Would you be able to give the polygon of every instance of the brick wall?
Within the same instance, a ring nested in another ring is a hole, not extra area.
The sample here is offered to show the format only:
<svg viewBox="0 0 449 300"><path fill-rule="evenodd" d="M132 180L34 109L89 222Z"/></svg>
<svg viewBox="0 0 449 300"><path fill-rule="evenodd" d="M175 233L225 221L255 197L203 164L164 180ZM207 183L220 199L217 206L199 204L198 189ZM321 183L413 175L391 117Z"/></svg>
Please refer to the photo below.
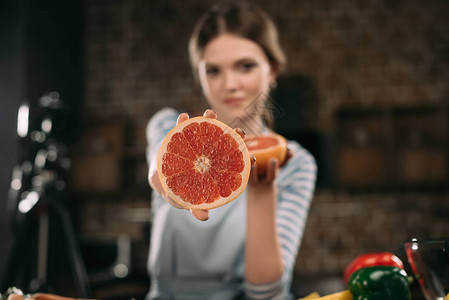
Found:
<svg viewBox="0 0 449 300"><path fill-rule="evenodd" d="M279 27L281 41L289 60L285 75L304 74L311 78L317 92L316 111L309 112L317 116L312 125L324 135L334 134L337 126L334 112L343 107L382 108L423 105L431 105L447 110L449 88L449 3L443 0L417 1L359 1L353 0L321 1L263 1L257 2L270 13ZM146 185L145 144L144 128L151 115L162 107L171 106L183 111L197 111L205 108L201 92L192 79L186 50L188 38L195 19L210 5L210 1L200 0L186 2L173 1L115 0L111 1L85 1L86 24L85 49L85 122L87 131L101 119L106 124L118 116L125 121L123 154L117 159L121 170L120 184L116 190L98 194L83 194L81 230L87 235L118 234L130 231L135 239L143 239L142 220L148 212L149 189ZM297 267L298 274L340 274L345 265L356 255L370 251L392 251L401 255L403 241L411 237L433 237L447 235L448 226L443 217L449 215L449 193L441 191L405 189L399 190L365 190L354 192L339 188L328 187L319 189L312 205Z"/></svg>
<svg viewBox="0 0 449 300"><path fill-rule="evenodd" d="M296 268L299 274L341 274L344 268L352 259L361 254L366 253L388 251L393 252L406 261L403 244L407 240L412 238L445 237L448 229L447 218L449 211L449 194L445 193L342 193L336 193L328 191L319 191L316 196L310 212L306 230Z"/></svg>

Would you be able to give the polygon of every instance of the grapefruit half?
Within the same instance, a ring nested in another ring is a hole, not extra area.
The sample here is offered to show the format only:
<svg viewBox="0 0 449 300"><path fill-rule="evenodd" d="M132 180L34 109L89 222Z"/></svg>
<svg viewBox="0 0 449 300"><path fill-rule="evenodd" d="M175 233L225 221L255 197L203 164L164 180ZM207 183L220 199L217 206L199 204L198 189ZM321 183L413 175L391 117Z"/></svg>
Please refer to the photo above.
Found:
<svg viewBox="0 0 449 300"><path fill-rule="evenodd" d="M245 137L245 141L247 146L248 151L256 157L256 162L258 174L261 175L265 174L267 169L267 165L272 158L277 158L279 163L282 164L286 158L287 150L287 140L282 136L278 134L273 133L264 135L256 136L249 136Z"/></svg>
<svg viewBox="0 0 449 300"><path fill-rule="evenodd" d="M246 187L250 172L250 156L244 141L237 132L222 122L212 118L202 117L197 117L186 120L174 127L167 135L163 141L158 153L157 166L159 177L163 188L170 198L185 208L190 209L212 209L226 204L238 197Z"/></svg>

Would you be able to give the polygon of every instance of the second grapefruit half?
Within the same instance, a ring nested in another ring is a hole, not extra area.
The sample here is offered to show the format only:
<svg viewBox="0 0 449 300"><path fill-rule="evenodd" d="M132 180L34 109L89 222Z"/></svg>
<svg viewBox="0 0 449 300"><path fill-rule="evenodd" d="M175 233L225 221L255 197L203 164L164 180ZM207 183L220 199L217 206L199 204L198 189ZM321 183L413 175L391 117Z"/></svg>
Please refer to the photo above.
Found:
<svg viewBox="0 0 449 300"><path fill-rule="evenodd" d="M238 197L246 187L249 178L250 168L250 157L245 142L237 132L225 124L213 118L197 117L186 120L174 127L167 135L163 141L158 154L157 165L158 172L161 183L168 196L182 206L188 209L212 209L228 203Z"/></svg>
<svg viewBox="0 0 449 300"><path fill-rule="evenodd" d="M267 170L267 165L271 159L276 158L280 164L284 162L287 152L287 141L282 135L271 133L273 134L269 134L257 136L247 136L245 139L247 146L248 151L256 157L256 162L258 174L261 175L265 174Z"/></svg>

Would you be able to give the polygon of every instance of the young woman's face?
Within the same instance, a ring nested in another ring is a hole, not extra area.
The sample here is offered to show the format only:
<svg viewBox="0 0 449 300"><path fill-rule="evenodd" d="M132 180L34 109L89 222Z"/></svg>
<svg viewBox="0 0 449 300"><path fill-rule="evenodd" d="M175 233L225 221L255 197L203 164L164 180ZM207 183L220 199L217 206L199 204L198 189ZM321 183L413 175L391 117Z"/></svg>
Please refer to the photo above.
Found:
<svg viewBox="0 0 449 300"><path fill-rule="evenodd" d="M271 67L267 57L260 46L256 43L248 39L239 36L225 33L212 40L206 45L202 59L199 63L199 76L202 88L210 106L217 111L219 118L230 125L236 119L246 118L248 114L253 114L259 110L253 110L261 105L269 91L269 84L275 80L276 75Z"/></svg>

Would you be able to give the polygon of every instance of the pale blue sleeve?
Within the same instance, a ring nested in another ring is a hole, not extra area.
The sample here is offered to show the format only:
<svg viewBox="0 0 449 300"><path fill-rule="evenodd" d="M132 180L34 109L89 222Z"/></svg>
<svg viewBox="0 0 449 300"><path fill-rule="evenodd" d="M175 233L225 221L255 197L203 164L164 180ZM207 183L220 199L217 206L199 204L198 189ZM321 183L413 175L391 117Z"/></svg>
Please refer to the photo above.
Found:
<svg viewBox="0 0 449 300"><path fill-rule="evenodd" d="M312 155L303 148L298 143L290 143L295 154L281 171L278 178L278 184L277 227L278 236L280 241L283 261L285 267L283 276L278 281L267 284L260 285L256 285L246 282L245 287L247 295L250 299L290 299L290 288L297 255L303 235L310 205L314 194L317 170L316 163Z"/></svg>
<svg viewBox="0 0 449 300"><path fill-rule="evenodd" d="M171 108L164 108L152 116L147 125L146 130L147 147L146 150L146 157L149 168L149 175L155 170L156 166L157 153L163 140L168 133L176 124L178 115L177 111Z"/></svg>

